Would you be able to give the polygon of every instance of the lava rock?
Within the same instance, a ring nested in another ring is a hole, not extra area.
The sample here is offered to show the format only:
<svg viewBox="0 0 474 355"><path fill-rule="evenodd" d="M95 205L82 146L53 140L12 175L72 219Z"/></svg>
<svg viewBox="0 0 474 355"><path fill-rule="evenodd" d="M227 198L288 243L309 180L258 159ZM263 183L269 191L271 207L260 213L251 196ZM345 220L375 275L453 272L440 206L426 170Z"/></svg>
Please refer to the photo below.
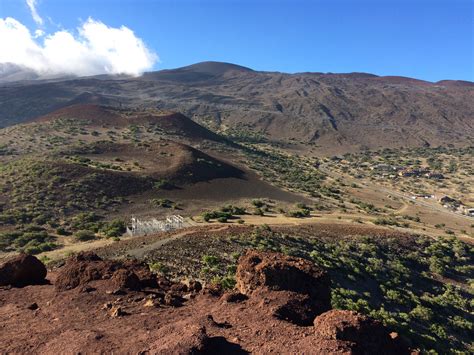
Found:
<svg viewBox="0 0 474 355"><path fill-rule="evenodd" d="M334 340L352 343L350 347L353 353L372 354L409 354L410 352L407 346L406 347L398 337L393 337L385 326L380 322L374 319L353 311L343 310L331 310L316 317L314 321L315 333L316 337L327 340Z"/></svg>
<svg viewBox="0 0 474 355"><path fill-rule="evenodd" d="M111 287L117 290L129 289L132 290L139 290L144 287L157 287L156 277L150 272L146 264L137 262L132 260L123 262L111 260L103 260L92 252L78 254L68 259L63 267L60 268L55 284L56 290L61 291L73 289L79 286L86 286L90 281L99 280L107 280L111 279Z"/></svg>
<svg viewBox="0 0 474 355"><path fill-rule="evenodd" d="M307 260L288 256L277 253L248 250L239 260L237 271L237 287L241 293L256 298L263 299L262 306L266 306L274 317L299 325L311 325L316 316L331 309L330 298L330 279L326 272Z"/></svg>
<svg viewBox="0 0 474 355"><path fill-rule="evenodd" d="M0 286L5 286L10 285L16 287L20 287L28 285L44 284L47 273L47 270L44 264L34 256L25 254L21 254L13 258L0 265Z"/></svg>
<svg viewBox="0 0 474 355"><path fill-rule="evenodd" d="M248 296L245 295L239 292L229 292L231 293L226 293L221 297L222 301L229 303L237 303L242 302L248 299Z"/></svg>
<svg viewBox="0 0 474 355"><path fill-rule="evenodd" d="M133 272L129 270L123 269L119 269L112 275L111 281L115 289L119 289L140 290L141 287L140 280L137 275Z"/></svg>
<svg viewBox="0 0 474 355"><path fill-rule="evenodd" d="M236 277L237 279L237 288L244 294L250 294L254 291L264 287L274 291L290 291L315 297L329 306L330 302L330 280L328 274L323 270L317 267L310 261L277 253L248 250L239 260Z"/></svg>

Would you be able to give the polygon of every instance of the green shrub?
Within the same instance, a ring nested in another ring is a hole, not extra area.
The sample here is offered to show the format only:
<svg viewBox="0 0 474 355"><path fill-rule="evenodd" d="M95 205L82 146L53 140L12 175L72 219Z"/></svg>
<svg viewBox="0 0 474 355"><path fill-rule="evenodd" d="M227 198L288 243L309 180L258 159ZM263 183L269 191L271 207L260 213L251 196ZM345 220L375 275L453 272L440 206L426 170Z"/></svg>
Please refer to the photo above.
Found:
<svg viewBox="0 0 474 355"><path fill-rule="evenodd" d="M87 230L78 230L74 235L75 240L78 241L87 241L95 239L95 233L91 231Z"/></svg>
<svg viewBox="0 0 474 355"><path fill-rule="evenodd" d="M308 209L304 209L300 210L294 211L289 211L288 214L288 216L295 218L302 218L310 216L310 210Z"/></svg>
<svg viewBox="0 0 474 355"><path fill-rule="evenodd" d="M169 181L165 179L160 179L154 183L154 188L160 190L166 190L174 188L174 185Z"/></svg>
<svg viewBox="0 0 474 355"><path fill-rule="evenodd" d="M148 265L150 269L153 273L159 273L166 274L169 270L169 268L167 266L160 262L155 262L153 263L149 263Z"/></svg>
<svg viewBox="0 0 474 355"><path fill-rule="evenodd" d="M217 278L213 280L214 282L220 284L223 289L226 290L230 290L234 288L236 284L236 281L234 276L228 275L221 278L217 277Z"/></svg>
<svg viewBox="0 0 474 355"><path fill-rule="evenodd" d="M126 230L126 225L124 221L119 219L115 219L105 224L101 229L101 231L105 236L110 237L118 237L124 234Z"/></svg>
<svg viewBox="0 0 474 355"><path fill-rule="evenodd" d="M252 204L257 208L262 208L265 204L262 200L254 199L253 201L252 199Z"/></svg>
<svg viewBox="0 0 474 355"><path fill-rule="evenodd" d="M56 232L58 235L65 236L72 234L63 227L58 227L56 230Z"/></svg>
<svg viewBox="0 0 474 355"><path fill-rule="evenodd" d="M163 198L161 199L153 199L150 201L154 206L159 207L167 208L171 208L175 206L173 202L174 201L172 201L168 199L163 199Z"/></svg>
<svg viewBox="0 0 474 355"><path fill-rule="evenodd" d="M202 263L206 265L211 267L216 266L219 264L219 258L215 256L211 255L203 255L201 261L202 259Z"/></svg>

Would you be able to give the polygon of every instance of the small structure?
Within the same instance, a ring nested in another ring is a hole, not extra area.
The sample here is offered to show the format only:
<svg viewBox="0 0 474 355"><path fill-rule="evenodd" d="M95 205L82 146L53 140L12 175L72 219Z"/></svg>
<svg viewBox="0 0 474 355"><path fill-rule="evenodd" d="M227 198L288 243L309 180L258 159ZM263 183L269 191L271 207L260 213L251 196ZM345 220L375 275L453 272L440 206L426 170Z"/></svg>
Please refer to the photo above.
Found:
<svg viewBox="0 0 474 355"><path fill-rule="evenodd" d="M430 173L426 173L425 176L426 177L430 179L440 180L444 179L444 175L440 173L434 172L428 172Z"/></svg>
<svg viewBox="0 0 474 355"><path fill-rule="evenodd" d="M429 170L421 168L419 169L406 169L402 170L399 172L399 176L406 177L414 177L412 176L418 177L424 175L422 174L426 174L430 173Z"/></svg>
<svg viewBox="0 0 474 355"><path fill-rule="evenodd" d="M444 196L439 199L440 203L446 208L459 213L465 214L465 207L461 202L461 201L455 199L448 196Z"/></svg>
<svg viewBox="0 0 474 355"><path fill-rule="evenodd" d="M431 199L429 198L433 199L435 196L431 194L416 194L418 195L414 195L418 198Z"/></svg>
<svg viewBox="0 0 474 355"><path fill-rule="evenodd" d="M457 200L448 196L444 196L440 198L439 201L441 203L444 205L454 205L459 206L461 204L460 201Z"/></svg>
<svg viewBox="0 0 474 355"><path fill-rule="evenodd" d="M370 170L383 171L387 172L391 172L396 171L400 169L399 167L388 164L386 164L380 163L382 164L377 164L371 167L370 166Z"/></svg>
<svg viewBox="0 0 474 355"><path fill-rule="evenodd" d="M168 231L182 228L187 225L182 216L178 215L167 216L165 220L158 220L154 218L149 220L141 220L137 218L132 216L131 221L130 227L127 226L127 232L130 236L134 236L145 235L158 232L164 232Z"/></svg>

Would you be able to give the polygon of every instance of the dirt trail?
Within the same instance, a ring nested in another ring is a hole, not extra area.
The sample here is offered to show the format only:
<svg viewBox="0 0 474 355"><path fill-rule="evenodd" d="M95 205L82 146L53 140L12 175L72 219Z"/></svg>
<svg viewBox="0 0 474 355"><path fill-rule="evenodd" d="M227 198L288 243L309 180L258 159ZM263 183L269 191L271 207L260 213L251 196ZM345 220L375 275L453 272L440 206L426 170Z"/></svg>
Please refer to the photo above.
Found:
<svg viewBox="0 0 474 355"><path fill-rule="evenodd" d="M64 258L70 254L74 254L80 252L93 250L113 244L115 242L110 237L109 239L103 238L87 242L83 242L65 245L64 247L50 251L41 253L36 256L41 257L46 257L52 260L59 260ZM120 240L126 240L132 237L124 237Z"/></svg>

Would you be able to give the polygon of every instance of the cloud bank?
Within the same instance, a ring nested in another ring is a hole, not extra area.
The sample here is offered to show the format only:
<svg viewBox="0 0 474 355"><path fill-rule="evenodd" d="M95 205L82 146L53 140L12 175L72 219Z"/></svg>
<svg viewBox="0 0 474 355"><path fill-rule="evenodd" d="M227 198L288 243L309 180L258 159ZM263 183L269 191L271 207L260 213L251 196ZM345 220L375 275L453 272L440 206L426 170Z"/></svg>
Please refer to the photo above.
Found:
<svg viewBox="0 0 474 355"><path fill-rule="evenodd" d="M32 34L28 28L14 18L8 17L4 19L0 18L0 64L10 63L30 69L42 76L52 75L71 74L81 76L103 74L127 74L136 76L151 68L158 59L157 55L148 49L143 41L135 35L132 30L124 26L117 28L110 27L101 22L90 18L82 24L76 31L60 30L51 34L46 34L41 30L37 30ZM35 8L36 0L26 0L36 24L43 23Z"/></svg>

